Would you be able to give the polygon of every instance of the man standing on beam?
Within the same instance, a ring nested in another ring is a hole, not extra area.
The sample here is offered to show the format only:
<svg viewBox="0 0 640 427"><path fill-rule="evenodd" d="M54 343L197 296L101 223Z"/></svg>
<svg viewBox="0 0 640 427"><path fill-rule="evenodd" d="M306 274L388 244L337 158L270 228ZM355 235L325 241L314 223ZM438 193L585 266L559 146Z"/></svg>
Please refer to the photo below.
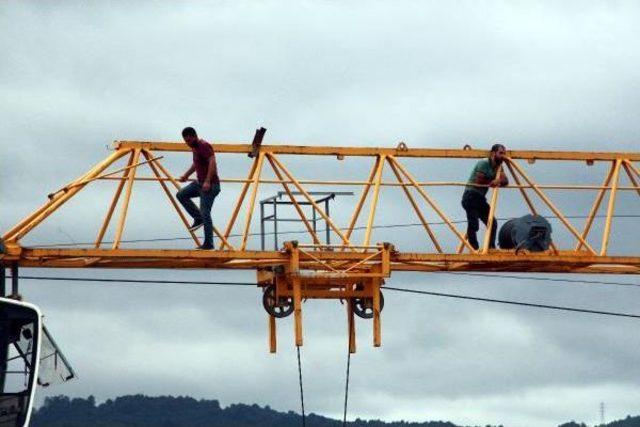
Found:
<svg viewBox="0 0 640 427"><path fill-rule="evenodd" d="M504 145L495 143L492 147L488 158L478 161L474 167L464 191L461 203L466 212L468 224L467 231L467 238L470 245L476 250L480 247L477 238L477 232L479 229L479 219L487 226L491 206L487 203L486 196L489 187L502 187L508 185L508 180L505 174L500 169L503 162L506 156L506 149ZM491 234L489 244L489 248L495 248L495 239L498 224L494 216L492 219Z"/></svg>
<svg viewBox="0 0 640 427"><path fill-rule="evenodd" d="M177 198L194 220L190 228L193 231L204 226L204 243L196 249L205 250L213 249L213 227L211 215L211 209L214 201L220 190L220 185L215 156L212 146L207 141L198 138L196 131L193 127L185 127L182 132L182 136L186 144L191 148L193 155L193 162L190 168L179 178L179 182L186 182L195 170L197 179L181 189L177 193ZM196 197L200 197L200 208L198 209L191 199Z"/></svg>

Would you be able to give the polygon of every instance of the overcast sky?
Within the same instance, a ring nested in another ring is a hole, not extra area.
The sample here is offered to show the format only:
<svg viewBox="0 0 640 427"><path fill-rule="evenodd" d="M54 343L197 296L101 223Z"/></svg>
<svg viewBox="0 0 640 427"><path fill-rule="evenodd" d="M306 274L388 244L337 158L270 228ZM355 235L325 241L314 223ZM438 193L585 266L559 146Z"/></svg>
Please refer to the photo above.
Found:
<svg viewBox="0 0 640 427"><path fill-rule="evenodd" d="M178 140L183 126L195 125L202 137L212 141L247 141L259 125L268 128L265 142L322 145L394 146L403 140L411 147L487 147L497 140L514 149L540 149L637 151L640 126L640 6L635 2L283 2L2 2L0 6L0 231L9 228L45 200L46 196L110 153L105 146L118 139ZM599 421L599 403L605 401L607 420L640 413L638 321L387 293L383 317L383 348L372 348L370 323L358 321L358 353L352 358L349 418L448 420L461 424L554 425L574 419L593 424ZM240 402L300 411L291 317L279 322L279 352L274 357L267 352L267 321L257 288L215 288L198 286L65 283L24 281L21 288L25 298L42 306L50 328L78 372L79 380L39 394L95 395L98 401L129 393L186 395L220 400L223 405ZM388 285L640 314L637 288L431 274L395 274ZM346 346L345 308L336 302L311 301L305 304L305 345L302 349L307 411L338 417L342 411ZM92 242L113 191L113 182L93 185L25 239L25 244ZM124 239L186 236L156 185L141 183L136 185ZM252 281L253 272L24 270L22 274L151 279ZM284 161L301 178L365 179L371 163L288 158ZM536 165L528 168L540 182L601 183L604 166ZM464 181L472 163L407 162L420 179ZM416 221L400 194L384 190L376 224ZM614 223L611 251L637 254L637 218ZM426 239L414 229L375 232L374 241L388 240L407 250L430 250ZM554 195L554 201L569 214L585 215L594 194ZM245 156L219 156L222 177L243 177L250 164ZM446 212L454 219L465 218L459 205L460 189L433 190ZM214 222L221 227L239 188L227 184L214 206ZM500 217L527 213L516 192L501 198ZM637 194L628 192L619 197L618 214L635 214L640 210ZM344 198L335 205L335 221L344 226L355 198ZM166 163L176 176L189 167L189 155L167 156ZM639 284L637 277L598 276L588 278ZM559 222L553 222L556 241L570 245ZM153 245L157 247L191 247L187 240ZM279 188L264 187L258 196L270 196Z"/></svg>

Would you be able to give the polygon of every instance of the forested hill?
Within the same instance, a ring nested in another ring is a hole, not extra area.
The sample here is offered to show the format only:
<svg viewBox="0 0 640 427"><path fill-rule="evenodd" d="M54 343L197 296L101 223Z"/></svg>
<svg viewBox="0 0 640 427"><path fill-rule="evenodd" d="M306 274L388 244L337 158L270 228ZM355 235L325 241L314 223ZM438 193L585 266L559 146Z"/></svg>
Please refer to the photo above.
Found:
<svg viewBox="0 0 640 427"><path fill-rule="evenodd" d="M77 398L71 399L65 396L47 397L42 407L34 411L31 427L184 427L300 427L302 416L292 411L284 413L256 405L235 404L222 408L217 400L198 400L188 397L149 397L141 395L119 397L97 405L92 395L86 399ZM452 423L439 421L418 423L367 421L358 420L347 424L351 427L461 427ZM343 422L309 413L306 419L306 425L310 427L341 427Z"/></svg>
<svg viewBox="0 0 640 427"><path fill-rule="evenodd" d="M97 405L92 395L86 399L60 396L46 398L43 406L34 412L31 427L180 427L184 426L203 427L297 427L301 426L301 416L294 412L278 412L267 406L236 404L222 408L217 400L198 400L188 397L149 397L141 395L122 396ZM446 421L433 421L418 423L400 421L396 422L384 422L376 420L358 420L347 423L351 427L462 427ZM311 414L306 419L308 427L342 427L342 421ZM627 417L627 419L609 423L605 427L640 427L640 417ZM588 427L583 424L571 422L559 427Z"/></svg>

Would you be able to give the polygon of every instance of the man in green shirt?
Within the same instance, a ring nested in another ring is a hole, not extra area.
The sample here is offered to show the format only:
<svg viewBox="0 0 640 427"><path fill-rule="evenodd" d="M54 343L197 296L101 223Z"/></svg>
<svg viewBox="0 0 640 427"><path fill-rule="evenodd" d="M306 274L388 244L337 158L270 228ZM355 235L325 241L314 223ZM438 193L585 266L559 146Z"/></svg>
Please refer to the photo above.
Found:
<svg viewBox="0 0 640 427"><path fill-rule="evenodd" d="M501 165L506 156L506 148L501 144L494 144L487 159L484 159L477 162L473 169L464 192L462 199L462 205L466 212L468 224L467 233L467 239L471 246L478 250L477 230L479 230L479 219L487 226L490 209L486 199L486 195L489 187L502 187L508 185L508 180L505 174L501 172ZM498 224L494 216L492 219L492 226L489 247L495 249L495 242L496 232Z"/></svg>

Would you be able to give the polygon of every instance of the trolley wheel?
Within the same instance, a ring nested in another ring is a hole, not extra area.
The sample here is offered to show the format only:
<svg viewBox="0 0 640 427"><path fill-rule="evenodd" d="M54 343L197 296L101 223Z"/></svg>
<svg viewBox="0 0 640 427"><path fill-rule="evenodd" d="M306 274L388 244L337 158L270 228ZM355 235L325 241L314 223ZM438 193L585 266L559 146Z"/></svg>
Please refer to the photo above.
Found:
<svg viewBox="0 0 640 427"><path fill-rule="evenodd" d="M263 306L267 313L277 318L283 318L288 316L293 313L294 308L293 303L293 299L290 297L283 297L275 298L275 285L270 285L265 288L263 295Z"/></svg>
<svg viewBox="0 0 640 427"><path fill-rule="evenodd" d="M373 318L373 298L353 298L351 301L352 308L354 313L358 316L365 319L369 319ZM381 312L384 306L384 296L380 290L380 310Z"/></svg>

